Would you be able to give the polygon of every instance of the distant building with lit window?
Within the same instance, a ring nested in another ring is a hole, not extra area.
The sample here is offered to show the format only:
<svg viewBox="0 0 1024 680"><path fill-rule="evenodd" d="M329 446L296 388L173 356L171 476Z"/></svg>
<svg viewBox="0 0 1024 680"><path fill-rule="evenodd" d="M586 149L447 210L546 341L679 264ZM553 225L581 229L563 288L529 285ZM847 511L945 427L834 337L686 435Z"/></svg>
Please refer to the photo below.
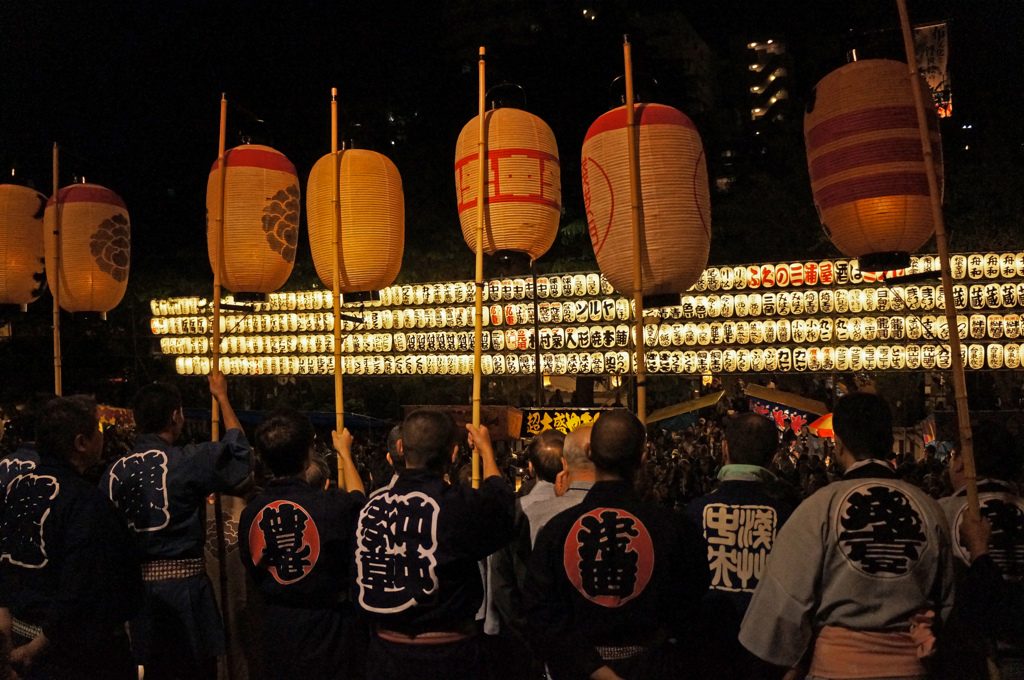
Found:
<svg viewBox="0 0 1024 680"><path fill-rule="evenodd" d="M764 130L766 124L780 122L788 118L790 113L789 109L791 62L785 43L774 39L747 43L749 62L748 69L749 112L751 121L755 123L755 130Z"/></svg>

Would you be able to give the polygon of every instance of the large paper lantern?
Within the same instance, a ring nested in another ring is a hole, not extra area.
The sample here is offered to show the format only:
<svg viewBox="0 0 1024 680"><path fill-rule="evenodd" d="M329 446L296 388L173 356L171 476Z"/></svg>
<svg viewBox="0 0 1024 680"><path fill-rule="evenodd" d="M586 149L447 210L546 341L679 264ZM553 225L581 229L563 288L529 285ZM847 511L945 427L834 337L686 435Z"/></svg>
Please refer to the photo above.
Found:
<svg viewBox="0 0 1024 680"><path fill-rule="evenodd" d="M923 246L933 234L934 225L912 89L907 64L886 60L862 60L845 65L823 78L816 86L805 117L804 130L813 195L822 224L835 246L846 255L858 257L861 271L879 271L910 266L909 253ZM936 173L941 189L943 168L937 116L931 106L928 117ZM930 93L922 79L916 79L926 103L931 101Z"/></svg>
<svg viewBox="0 0 1024 680"><path fill-rule="evenodd" d="M128 212L122 199L109 189L93 184L75 184L60 190L59 195L61 219L60 288L59 297L60 307L70 312L92 311L104 313L114 308L122 299L127 286L130 258L130 222ZM54 232L56 221L53 198L51 197L44 214L44 235L47 278L52 291L55 286L57 244Z"/></svg>
<svg viewBox="0 0 1024 680"><path fill-rule="evenodd" d="M44 195L27 187L6 184L0 186L0 304L15 304L24 305L32 302L40 296L43 289L44 269L43 216L46 199Z"/></svg>
<svg viewBox="0 0 1024 680"><path fill-rule="evenodd" d="M223 238L222 286L233 292L269 293L281 287L292 271L298 240L300 201L299 183L294 166L283 154L269 147L257 145L242 145L226 151L226 165ZM216 256L219 236L215 224L221 192L220 185L219 161L215 161L208 180L207 198L208 251L212 267Z"/></svg>
<svg viewBox="0 0 1024 680"><path fill-rule="evenodd" d="M484 252L491 255L499 251L515 251L527 253L534 260L550 249L556 235L561 209L560 168L556 141L550 128L539 118L527 112L512 108L500 108L485 113L487 178L487 193L484 226ZM458 138L455 157L455 178L459 215L464 240L476 252L477 206L479 195L479 119L475 117L465 125Z"/></svg>
<svg viewBox="0 0 1024 680"><path fill-rule="evenodd" d="M347 293L383 289L393 282L400 269L404 250L405 211L401 177L395 165L387 157L369 150L353 149L342 152L339 171L340 205L339 236L340 290ZM325 287L333 289L334 265L333 239L334 235L332 173L332 154L326 154L313 166L307 186L307 215L310 242L315 268Z"/></svg>
<svg viewBox="0 0 1024 680"><path fill-rule="evenodd" d="M638 129L638 163L643 221L641 248L643 293L649 299L645 306L673 304L661 296L679 295L699 280L707 263L711 237L710 195L705 157L700 137L692 121L679 110L658 104L636 104L635 123ZM634 263L625 107L620 107L604 114L591 125L584 140L581 165L584 197L592 243L601 272L621 295L632 295L634 288Z"/></svg>

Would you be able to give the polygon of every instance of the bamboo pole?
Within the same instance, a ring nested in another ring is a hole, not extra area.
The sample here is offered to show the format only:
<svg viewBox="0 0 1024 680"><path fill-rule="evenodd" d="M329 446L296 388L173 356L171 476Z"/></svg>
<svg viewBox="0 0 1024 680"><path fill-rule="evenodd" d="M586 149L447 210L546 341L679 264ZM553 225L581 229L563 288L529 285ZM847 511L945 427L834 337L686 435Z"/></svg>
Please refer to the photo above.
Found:
<svg viewBox="0 0 1024 680"><path fill-rule="evenodd" d="M957 411L969 511L974 519L978 519L980 515L972 435L964 369L961 359L961 345L957 322L957 312L954 301L948 242L942 210L940 190L938 184L926 114L921 88L916 85L919 77L909 17L905 0L897 0L907 61L910 84L914 99L931 204L936 239L939 255L946 314L952 358L951 364Z"/></svg>
<svg viewBox="0 0 1024 680"><path fill-rule="evenodd" d="M646 425L646 376L644 330L644 312L643 305L641 236L643 229L640 205L641 197L638 166L631 51L628 34L624 38L627 134L627 145L630 191L634 265L633 292L636 335L635 344L636 381L637 389L636 414L640 421Z"/></svg>
<svg viewBox="0 0 1024 680"><path fill-rule="evenodd" d="M52 157L52 169L54 212L54 238L55 242L54 255L53 288L52 286L53 306L52 315L53 339L54 391L57 396L62 396L62 358L60 334L60 294L62 259L61 208L59 197L59 145L55 142L53 146Z"/></svg>
<svg viewBox="0 0 1024 680"><path fill-rule="evenodd" d="M338 141L338 127L337 88L332 88L331 111L332 192L333 252L333 269L332 292L333 310L334 374L336 430L340 435L344 428L343 383L341 357L341 294L340 221L340 168L341 158ZM344 467L339 452L338 463L338 489L345 489Z"/></svg>
<svg viewBox="0 0 1024 680"><path fill-rule="evenodd" d="M220 333L223 254L223 229L225 205L226 175L226 129L227 107L226 94L222 94L220 113L218 167L219 198L216 209L214 225L214 232L216 236L216 245L214 253L213 271L214 275L211 373L216 376L220 374ZM218 441L220 434L220 409L216 397L211 397L211 441Z"/></svg>
<svg viewBox="0 0 1024 680"><path fill-rule="evenodd" d="M483 259L483 246L487 188L485 102L485 47L481 46L479 50L478 127L478 191L477 203L475 293L474 342L474 373L472 407L472 420L474 427L479 427L481 420L482 345ZM472 453L472 488L479 488L481 477L481 459L475 447Z"/></svg>
<svg viewBox="0 0 1024 680"><path fill-rule="evenodd" d="M220 375L220 332L223 253L223 229L226 195L226 130L227 108L226 94L222 93L219 124L218 179L220 190L215 219L216 246L214 252L213 271L214 275L212 339L212 357L211 374ZM230 639L227 559L227 552L223 516L223 506L220 492L214 494L214 522L217 544L219 591L223 631L226 643L225 672L229 680L234 676ZM215 396L211 396L211 441L218 442L220 434L220 406Z"/></svg>

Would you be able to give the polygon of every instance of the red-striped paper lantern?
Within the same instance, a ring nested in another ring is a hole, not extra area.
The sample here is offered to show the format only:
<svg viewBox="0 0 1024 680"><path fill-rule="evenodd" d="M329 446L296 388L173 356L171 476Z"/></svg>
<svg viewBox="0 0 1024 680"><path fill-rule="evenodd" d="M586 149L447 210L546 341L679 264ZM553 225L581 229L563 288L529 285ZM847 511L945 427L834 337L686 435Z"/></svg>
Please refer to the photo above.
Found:
<svg viewBox="0 0 1024 680"><path fill-rule="evenodd" d="M294 165L281 153L267 146L243 145L226 151L226 166L223 235L224 240L221 284L232 292L270 293L281 287L292 271L298 239L300 200L299 184ZM220 191L219 161L215 161L208 180L207 196L208 252L213 267L219 235L215 227Z"/></svg>
<svg viewBox="0 0 1024 680"><path fill-rule="evenodd" d="M910 253L924 245L935 231L913 94L907 64L886 60L866 60L850 63L829 74L818 83L805 116L804 131L813 195L823 227L840 252L858 258L861 271L896 270L910 266ZM941 188L943 167L937 114L930 105L928 119L937 176ZM930 92L922 79L916 79L925 102L932 102Z"/></svg>
<svg viewBox="0 0 1024 680"><path fill-rule="evenodd" d="M400 270L404 249L404 199L401 177L397 168L387 157L369 150L353 149L342 152L339 173L340 197L340 229L339 250L341 291L346 293L378 290L391 285ZM333 286L334 267L333 246L333 202L331 154L326 154L313 166L307 186L307 216L311 248L315 267L324 285L330 290Z"/></svg>
<svg viewBox="0 0 1024 680"><path fill-rule="evenodd" d="M552 130L540 118L519 109L501 108L485 113L488 179L484 233L484 251L490 255L504 250L528 253L532 259L538 258L550 248L556 236L561 209L560 168L557 146ZM476 241L479 162L478 158L479 122L477 116L465 125L459 136L456 150L455 177L459 214L464 240L476 252Z"/></svg>
<svg viewBox="0 0 1024 680"><path fill-rule="evenodd" d="M43 211L47 200L44 195L27 187L5 184L0 186L0 304L29 304L38 298L43 291L44 259L43 226Z"/></svg>
<svg viewBox="0 0 1024 680"><path fill-rule="evenodd" d="M710 194L705 157L700 137L692 121L683 113L671 107L657 104L636 104L634 118L638 131L638 149L643 227L641 246L643 294L651 305L678 303L678 295L698 281L707 264L711 235ZM634 263L625 106L606 112L592 124L584 140L581 163L584 196L591 239L601 272L621 295L631 295L634 291Z"/></svg>
<svg viewBox="0 0 1024 680"><path fill-rule="evenodd" d="M114 308L123 298L127 284L130 260L130 222L128 212L122 199L113 191L94 184L74 184L59 190L60 214L60 282L59 297L60 307L69 312L91 311L104 313ZM44 216L44 234L46 269L50 289L55 290L54 275L56 271L57 240L55 235L56 217L53 197L50 197Z"/></svg>

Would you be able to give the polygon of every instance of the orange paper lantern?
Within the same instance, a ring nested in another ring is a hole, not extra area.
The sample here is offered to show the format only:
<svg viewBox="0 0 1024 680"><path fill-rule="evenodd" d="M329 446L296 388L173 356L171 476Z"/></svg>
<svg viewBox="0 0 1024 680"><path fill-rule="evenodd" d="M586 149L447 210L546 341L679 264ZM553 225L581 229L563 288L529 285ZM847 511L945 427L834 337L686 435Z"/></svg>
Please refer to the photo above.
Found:
<svg viewBox="0 0 1024 680"><path fill-rule="evenodd" d="M342 152L339 174L340 194L340 229L339 250L341 291L346 293L378 290L391 285L400 270L404 249L404 200L401 177L394 163L381 154L369 150L353 149ZM326 154L313 166L307 186L307 215L311 248L316 271L329 290L333 287L334 266L333 247L333 203L331 154Z"/></svg>
<svg viewBox="0 0 1024 680"><path fill-rule="evenodd" d="M43 212L47 197L34 190L23 186L0 184L0 304L15 304L24 305L32 302L40 296L43 290L44 260L43 227Z"/></svg>
<svg viewBox="0 0 1024 680"><path fill-rule="evenodd" d="M850 63L829 74L818 83L805 115L804 130L813 195L823 226L835 246L846 255L858 258L861 271L896 270L910 266L910 253L924 245L935 231L915 106L907 64L886 60L866 60ZM937 116L932 106L928 116L934 161L940 187L942 183L942 158ZM922 79L917 79L925 102L932 102L930 92Z"/></svg>
<svg viewBox="0 0 1024 680"><path fill-rule="evenodd" d="M95 311L104 313L114 308L123 298L128 280L130 257L130 224L128 212L122 199L109 189L93 184L76 184L61 189L59 193L61 219L60 224L61 247L59 306L69 312ZM57 245L54 233L56 222L53 197L51 197L44 213L44 234L46 269L49 286L53 291L55 284Z"/></svg>
<svg viewBox="0 0 1024 680"><path fill-rule="evenodd" d="M681 112L671 107L655 104L636 104L634 117L637 128L642 221L641 248L643 293L651 304L670 304L659 297L672 296L678 305L678 295L697 282L706 267L711 238L710 199L706 162L700 137L692 121ZM633 244L626 125L626 110L624 106L605 113L592 124L584 140L581 164L584 196L591 239L601 272L621 295L631 295L634 290Z"/></svg>
<svg viewBox="0 0 1024 680"><path fill-rule="evenodd" d="M281 153L269 147L257 145L243 145L226 151L226 165L223 238L222 286L233 292L270 293L281 287L292 271L298 239L300 200L299 182L293 164ZM215 227L220 191L219 161L215 161L209 177L207 191L208 252L213 267L219 235Z"/></svg>
<svg viewBox="0 0 1024 680"><path fill-rule="evenodd" d="M554 242L561 212L560 167L557 146L552 130L539 118L527 112L512 108L502 108L487 112L485 121L488 171L487 204L484 226L484 252L491 255L502 250L525 252L534 260L544 254ZM479 128L478 117L474 117L460 132L456 150L455 177L460 221L465 241L475 253L476 240L479 162L478 150Z"/></svg>

